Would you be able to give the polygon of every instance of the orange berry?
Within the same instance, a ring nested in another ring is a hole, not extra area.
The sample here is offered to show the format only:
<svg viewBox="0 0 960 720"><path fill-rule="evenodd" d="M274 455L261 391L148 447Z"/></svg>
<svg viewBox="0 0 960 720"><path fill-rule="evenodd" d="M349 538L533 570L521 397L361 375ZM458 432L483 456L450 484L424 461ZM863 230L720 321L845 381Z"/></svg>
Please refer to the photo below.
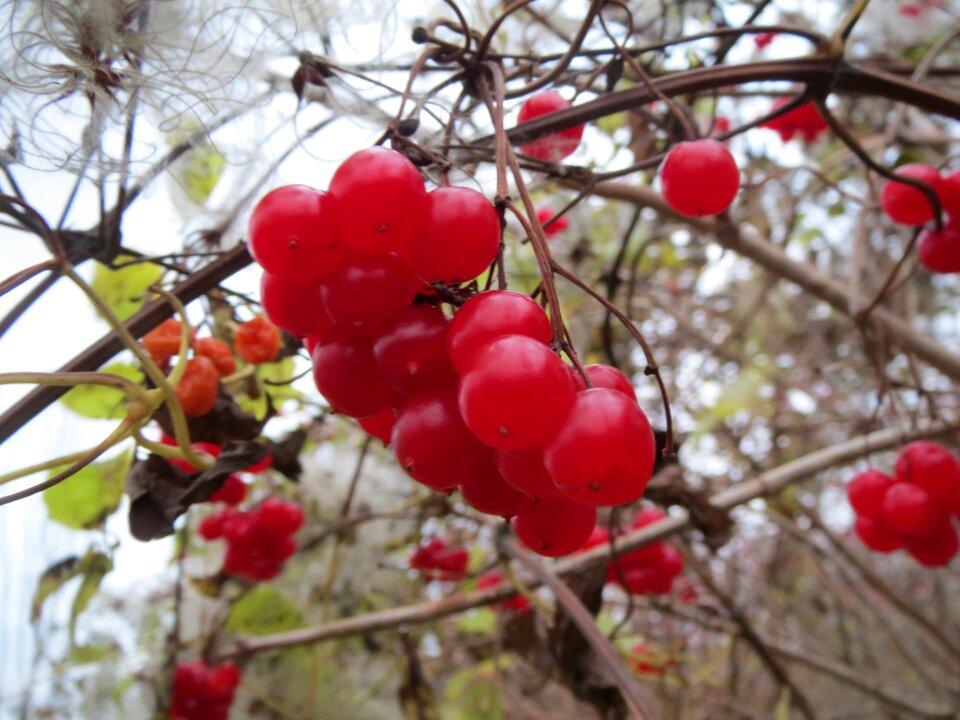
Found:
<svg viewBox="0 0 960 720"><path fill-rule="evenodd" d="M233 374L236 370L236 362L229 347L223 342L215 338L210 337L197 340L194 345L195 354L199 356L205 356L212 360L218 371L221 377Z"/></svg>
<svg viewBox="0 0 960 720"><path fill-rule="evenodd" d="M269 362L275 359L281 347L281 337L280 332L276 326L263 316L257 316L251 320L243 323L239 326L234 336L234 347L238 356L246 362L253 364L259 364Z"/></svg>
<svg viewBox="0 0 960 720"><path fill-rule="evenodd" d="M205 415L211 411L216 401L220 375L214 362L208 357L201 355L189 360L182 378L175 388L175 393L187 417L193 417Z"/></svg>
<svg viewBox="0 0 960 720"><path fill-rule="evenodd" d="M169 318L143 336L142 343L155 361L161 365L165 365L171 357L178 354L182 329L181 323L173 318Z"/></svg>

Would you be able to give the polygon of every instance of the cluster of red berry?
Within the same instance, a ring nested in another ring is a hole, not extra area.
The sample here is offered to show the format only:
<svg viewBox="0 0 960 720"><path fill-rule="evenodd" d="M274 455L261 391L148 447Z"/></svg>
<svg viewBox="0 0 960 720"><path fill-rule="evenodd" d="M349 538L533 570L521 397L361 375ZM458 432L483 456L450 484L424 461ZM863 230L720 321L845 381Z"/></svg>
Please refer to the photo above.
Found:
<svg viewBox="0 0 960 720"><path fill-rule="evenodd" d="M672 591L675 579L683 573L684 563L682 554L674 547L662 541L656 541L635 550L619 555L617 565L612 562L607 566L606 582L621 584L628 593L636 595L666 595ZM663 511L656 508L650 508L639 511L629 529L633 530L641 528L663 519L665 515ZM596 527L583 549L610 543L610 535L604 528Z"/></svg>
<svg viewBox="0 0 960 720"><path fill-rule="evenodd" d="M209 502L220 502L232 506L240 504L247 496L248 486L238 474L231 474L219 490L209 498ZM215 458L220 456L222 448L214 443L204 442L191 443L191 448L196 451L205 453ZM254 474L266 471L271 466L272 458L269 454L264 459L244 469L243 472ZM170 458L168 462L190 474L199 470L185 459ZM176 439L163 433L161 440L162 444L174 447L178 445Z"/></svg>
<svg viewBox="0 0 960 720"><path fill-rule="evenodd" d="M240 671L236 665L229 663L214 667L207 666L203 661L197 660L177 665L174 673L172 695L168 716L172 720L226 720L240 680Z"/></svg>
<svg viewBox="0 0 960 720"><path fill-rule="evenodd" d="M228 507L214 512L204 518L199 525L198 532L206 541L223 537L227 543L227 550L224 561L224 570L228 573L246 578L252 581L268 580L278 575L285 561L296 552L296 542L292 536L302 526L304 518L303 511L298 505L275 498L268 498L257 507L247 512Z"/></svg>
<svg viewBox="0 0 960 720"><path fill-rule="evenodd" d="M278 187L259 202L250 221L251 252L265 270L262 286L264 309L276 324L304 338L312 357L317 387L336 411L358 419L365 430L391 444L401 468L424 485L441 493L459 489L466 501L480 512L512 518L520 540L539 553L555 556L576 551L595 525L595 506L632 502L641 495L653 470L654 437L628 380L614 369L601 366L588 371L593 390L549 346L553 331L545 311L528 296L508 291L488 291L469 298L449 321L434 288L470 281L490 266L500 246L500 221L493 206L482 194L466 188L442 187L427 193L415 167L402 154L379 147L358 152L337 168L327 194L301 186Z"/></svg>
<svg viewBox="0 0 960 720"><path fill-rule="evenodd" d="M442 580L453 581L460 580L465 577L469 558L469 554L466 548L448 546L441 538L432 538L424 544L417 547L408 560L409 567L418 571L423 578L429 580Z"/></svg>
<svg viewBox="0 0 960 720"><path fill-rule="evenodd" d="M951 513L960 517L960 464L951 452L942 446L931 442L919 441L906 445L895 462L896 479L874 469L860 473L852 479L847 488L848 498L857 515L854 531L867 547L877 552L888 553L903 548L921 564L930 567L948 565L960 548L957 532L950 521Z"/></svg>
<svg viewBox="0 0 960 720"><path fill-rule="evenodd" d="M921 233L917 245L917 253L920 261L930 272L946 274L960 273L960 168L948 174L942 174L935 166L919 163L902 165L895 174L925 183L931 187L948 216L941 231L928 228ZM934 209L926 195L917 187L887 179L881 189L880 202L885 213L895 222L909 226L920 226L931 221L934 216Z"/></svg>
<svg viewBox="0 0 960 720"><path fill-rule="evenodd" d="M781 138L782 142L788 142L799 135L804 143L813 143L824 132L829 128L827 121L821 116L814 102L809 102L764 123L759 126L775 131ZM775 100L769 112L774 112L791 102L791 98L782 97Z"/></svg>
<svg viewBox="0 0 960 720"><path fill-rule="evenodd" d="M189 417L205 415L213 409L217 396L220 379L234 373L237 367L234 355L229 346L218 339L210 337L197 339L192 332L190 346L194 354L188 361L183 375L174 390L185 414ZM239 325L233 337L234 349L238 357L252 365L272 361L280 351L281 339L278 329L266 318L256 317ZM142 344L159 367L166 368L179 351L182 329L181 322L169 318L142 337Z"/></svg>

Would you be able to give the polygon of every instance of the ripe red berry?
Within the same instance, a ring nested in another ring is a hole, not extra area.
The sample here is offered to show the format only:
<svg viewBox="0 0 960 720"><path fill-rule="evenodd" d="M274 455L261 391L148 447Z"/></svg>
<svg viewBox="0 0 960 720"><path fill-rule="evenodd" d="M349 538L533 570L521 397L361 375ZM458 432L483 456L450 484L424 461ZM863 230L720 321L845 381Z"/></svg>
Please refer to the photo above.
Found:
<svg viewBox="0 0 960 720"><path fill-rule="evenodd" d="M186 367L183 375L175 388L175 394L187 417L195 417L205 415L213 409L216 400L219 384L220 375L215 365L208 357L198 356L187 361Z"/></svg>
<svg viewBox="0 0 960 720"><path fill-rule="evenodd" d="M881 188L880 203L884 211L894 222L910 226L922 225L933 218L934 209L926 195L917 187L887 179ZM939 171L930 165L918 163L914 163L901 166L896 171L896 175L927 183L934 192L938 192L941 180Z"/></svg>
<svg viewBox="0 0 960 720"><path fill-rule="evenodd" d="M867 548L880 553L890 553L902 547L903 543L899 535L891 529L881 520L862 515L856 518L854 529L856 534Z"/></svg>
<svg viewBox="0 0 960 720"><path fill-rule="evenodd" d="M544 465L542 449L538 447L513 451L507 450L499 450L495 452L495 462L505 482L517 490L532 498L558 496L562 494L551 478Z"/></svg>
<svg viewBox="0 0 960 720"><path fill-rule="evenodd" d="M500 602L492 606L498 611L522 612L529 608L529 602L525 596L518 595L514 597ZM504 579L502 574L498 571L489 571L479 576L476 582L477 588L481 590L494 587L500 584Z"/></svg>
<svg viewBox="0 0 960 720"><path fill-rule="evenodd" d="M895 469L898 481L914 484L924 489L942 506L949 506L960 498L960 464L952 453L941 445L928 441L915 441L905 446L896 460Z"/></svg>
<svg viewBox="0 0 960 720"><path fill-rule="evenodd" d="M764 123L759 126L773 130L779 134L783 142L788 142L799 133L805 143L812 143L818 138L820 134L829 128L829 124L820 114L814 102L808 102L784 114ZM791 102L791 98L781 97L774 102L771 108L771 112L776 110Z"/></svg>
<svg viewBox="0 0 960 720"><path fill-rule="evenodd" d="M927 491L917 485L906 483L896 483L884 495L882 521L893 530L902 535L921 535L933 528L944 514Z"/></svg>
<svg viewBox="0 0 960 720"><path fill-rule="evenodd" d="M236 665L229 663L215 667L210 667L198 660L177 665L174 673L170 706L168 716L172 720L226 720L240 679L240 671Z"/></svg>
<svg viewBox="0 0 960 720"><path fill-rule="evenodd" d="M489 459L473 470L461 483L459 489L464 500L474 509L486 514L499 516L508 519L520 513L531 502L530 498L505 482L492 460Z"/></svg>
<svg viewBox="0 0 960 720"><path fill-rule="evenodd" d="M298 281L317 281L333 272L342 260L343 248L333 228L331 207L333 201L322 192L303 185L288 185L274 189L261 199L252 213L249 224L249 246L252 257L268 272Z"/></svg>
<svg viewBox="0 0 960 720"><path fill-rule="evenodd" d="M450 547L441 538L432 538L426 543L418 547L411 555L408 562L410 568L417 570L424 579L453 580L460 580L465 576L470 554L465 547Z"/></svg>
<svg viewBox="0 0 960 720"><path fill-rule="evenodd" d="M489 461L490 451L477 440L464 424L457 407L455 390L450 389L429 391L410 397L400 410L392 435L392 445L399 465L415 480L437 491L447 491L455 488L474 472L476 468Z"/></svg>
<svg viewBox="0 0 960 720"><path fill-rule="evenodd" d="M355 255L348 258L340 270L322 284L320 292L328 315L338 329L351 335L373 336L385 324L409 305L416 293L406 268L401 260L393 255Z"/></svg>
<svg viewBox="0 0 960 720"><path fill-rule="evenodd" d="M299 505L276 498L266 498L256 510L259 530L267 536L280 537L293 534L303 525L304 514Z"/></svg>
<svg viewBox="0 0 960 720"><path fill-rule="evenodd" d="M455 284L474 279L486 270L497 256L500 244L501 227L499 217L492 203L481 193L467 187L440 187L430 192L425 219L422 230L410 239L407 258L410 267L418 277L429 283L436 282Z"/></svg>
<svg viewBox="0 0 960 720"><path fill-rule="evenodd" d="M396 414L393 408L386 408L380 412L367 417L359 418L357 421L361 428L370 435L379 439L386 445L390 445L392 431L396 421Z"/></svg>
<svg viewBox="0 0 960 720"><path fill-rule="evenodd" d="M209 502L219 502L231 506L239 505L247 496L248 487L238 475L230 474L226 479L223 485L209 498Z"/></svg>
<svg viewBox="0 0 960 720"><path fill-rule="evenodd" d="M544 343L549 343L552 333L550 322L542 308L528 296L510 291L494 290L477 294L461 306L452 320L448 334L447 346L450 359L457 372L463 374L468 368L476 354L497 338L512 334L525 335Z"/></svg>
<svg viewBox="0 0 960 720"><path fill-rule="evenodd" d="M521 146L521 152L536 159L557 163L575 152L581 141L585 125L579 124L536 139ZM571 103L564 99L557 91L543 91L528 98L521 107L518 117L518 125L546 114L570 107Z"/></svg>
<svg viewBox="0 0 960 720"><path fill-rule="evenodd" d="M205 539L210 541L224 536L226 526L237 512L230 508L225 508L211 513L202 519L198 526L198 533Z"/></svg>
<svg viewBox="0 0 960 720"><path fill-rule="evenodd" d="M544 233L548 239L563 233L569 226L569 219L565 216L555 217L554 211L548 207L544 206L537 209L537 219L544 227Z"/></svg>
<svg viewBox="0 0 960 720"><path fill-rule="evenodd" d="M250 320L240 324L235 332L233 340L237 355L246 362L252 364L260 364L270 362L275 359L280 350L282 339L279 329L265 317L257 316Z"/></svg>
<svg viewBox="0 0 960 720"><path fill-rule="evenodd" d="M296 282L283 277L264 272L261 279L261 301L265 313L276 326L296 336L311 336L322 337L331 330L332 324L322 303L319 284L313 281Z"/></svg>
<svg viewBox="0 0 960 720"><path fill-rule="evenodd" d="M236 370L236 362L230 349L226 344L215 338L209 337L196 340L194 344L194 349L196 354L208 357L214 363L221 377L223 377L233 374Z"/></svg>
<svg viewBox="0 0 960 720"><path fill-rule="evenodd" d="M367 338L353 337L331 333L326 340L317 343L312 354L314 379L318 388L335 411L357 418L374 415L392 406L396 395L385 382L374 359L371 342Z"/></svg>
<svg viewBox="0 0 960 720"><path fill-rule="evenodd" d="M762 50L771 43L778 34L775 32L764 32L754 35L754 42L758 50Z"/></svg>
<svg viewBox="0 0 960 720"><path fill-rule="evenodd" d="M562 497L544 497L526 505L513 520L512 525L515 533L522 543L538 554L550 557L559 557L571 554L581 549L593 532L596 521L596 507L584 505Z"/></svg>
<svg viewBox="0 0 960 720"><path fill-rule="evenodd" d="M509 335L496 339L481 351L461 379L459 390L459 407L465 423L481 441L497 449L518 450L541 445L562 419L574 396L565 364L545 344L524 335Z"/></svg>
<svg viewBox="0 0 960 720"><path fill-rule="evenodd" d="M728 209L736 196L740 183L740 172L732 155L725 145L712 139L679 142L669 151L659 170L665 202L677 213L691 217L713 216Z"/></svg>
<svg viewBox="0 0 960 720"><path fill-rule="evenodd" d="M853 477L847 487L847 494L851 505L859 515L875 519L880 518L883 513L883 502L887 491L896 483L895 479L883 473L872 469L860 473Z"/></svg>
<svg viewBox="0 0 960 720"><path fill-rule="evenodd" d="M929 567L940 567L948 565L957 554L960 547L960 542L956 531L948 519L942 519L922 534L903 537L903 544L908 553L924 566Z"/></svg>
<svg viewBox="0 0 960 720"><path fill-rule="evenodd" d="M205 442L197 442L190 445L193 450L205 453L215 458L219 457L222 452L221 447L213 443ZM189 473L196 472L198 469L186 460L177 458L168 458L170 463ZM161 443L176 448L179 444L175 438L165 433L161 434Z"/></svg>
<svg viewBox="0 0 960 720"><path fill-rule="evenodd" d="M182 324L173 318L169 318L142 337L142 343L153 359L161 366L165 366L171 357L178 355L182 331Z"/></svg>
<svg viewBox="0 0 960 720"><path fill-rule="evenodd" d="M577 394L565 418L557 431L544 446L544 460L546 468L564 494L579 502L599 506L618 505L635 501L641 496L652 475L655 451L654 437L647 418L637 404L620 392L605 388L596 388Z"/></svg>
<svg viewBox="0 0 960 720"><path fill-rule="evenodd" d="M623 393L633 401L637 401L636 394L631 382L622 371L614 367L603 364L593 364L585 366L584 370L591 383L592 387L613 389Z"/></svg>
<svg viewBox="0 0 960 720"><path fill-rule="evenodd" d="M917 246L917 253L921 264L928 270L935 273L944 274L960 273L960 219L950 218L940 232L930 229L924 229L919 238Z"/></svg>
<svg viewBox="0 0 960 720"><path fill-rule="evenodd" d="M954 221L960 222L960 167L947 175L942 175L940 180L938 196L944 209Z"/></svg>
<svg viewBox="0 0 960 720"><path fill-rule="evenodd" d="M354 154L342 163L334 174L329 186L329 195L335 200L334 213L335 226L346 247L357 252L370 254L405 253L409 240L420 230L427 206L427 193L417 168L401 153L382 147L371 147Z"/></svg>
<svg viewBox="0 0 960 720"><path fill-rule="evenodd" d="M457 379L447 353L447 333L450 323L440 309L424 305L409 306L384 327L373 343L374 356L385 380L397 391L407 395L438 387L455 386Z"/></svg>

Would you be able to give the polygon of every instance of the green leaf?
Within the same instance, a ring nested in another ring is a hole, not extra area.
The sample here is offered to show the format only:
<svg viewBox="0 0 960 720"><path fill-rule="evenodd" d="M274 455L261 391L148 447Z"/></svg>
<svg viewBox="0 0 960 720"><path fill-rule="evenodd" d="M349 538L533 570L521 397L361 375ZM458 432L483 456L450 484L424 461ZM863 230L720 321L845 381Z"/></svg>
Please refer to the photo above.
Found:
<svg viewBox="0 0 960 720"><path fill-rule="evenodd" d="M100 263L96 264L92 284L93 288L122 321L135 313L143 304L147 288L159 280L163 272L161 266L148 262L140 262L114 270ZM136 259L128 255L119 255L117 259L118 263Z"/></svg>
<svg viewBox="0 0 960 720"><path fill-rule="evenodd" d="M451 676L446 688L442 705L442 720L502 720L504 716L503 704L497 676L492 661L485 661L471 668L463 669Z"/></svg>
<svg viewBox="0 0 960 720"><path fill-rule="evenodd" d="M73 529L94 529L100 527L104 521L118 506L123 493L124 481L132 460L132 452L125 452L112 459L87 466L58 484L44 491L43 497L50 519ZM52 476L64 468L51 470Z"/></svg>
<svg viewBox="0 0 960 720"><path fill-rule="evenodd" d="M82 645L75 645L72 650L70 658L74 664L79 665L101 662L117 649L110 646Z"/></svg>
<svg viewBox="0 0 960 720"><path fill-rule="evenodd" d="M99 385L78 385L70 390L61 398L61 402L74 412L84 417L95 419L109 419L118 420L123 418L126 413L126 397L122 391L110 387ZM100 369L100 372L116 375L127 379L139 384L143 381L143 374L139 369L133 366L121 363L114 363Z"/></svg>
<svg viewBox="0 0 960 720"><path fill-rule="evenodd" d="M78 556L72 556L56 563L45 570L40 577L34 595L31 608L31 622L37 622L41 616L43 604L48 597L60 589L69 581L80 574L81 570L80 564L82 559Z"/></svg>
<svg viewBox="0 0 960 720"><path fill-rule="evenodd" d="M83 579L72 604L70 617L69 634L72 644L75 633L75 629L77 618L84 611L99 589L103 579L113 568L112 561L106 555L89 550L80 563Z"/></svg>
<svg viewBox="0 0 960 720"><path fill-rule="evenodd" d="M463 615L457 622L457 628L462 632L470 634L483 635L492 635L496 628L496 613L488 607L482 607Z"/></svg>
<svg viewBox="0 0 960 720"><path fill-rule="evenodd" d="M226 620L226 628L238 634L259 636L301 628L306 624L302 613L291 603L277 591L267 586L258 586L244 595L234 603Z"/></svg>
<svg viewBox="0 0 960 720"><path fill-rule="evenodd" d="M187 153L184 159L185 166L182 180L184 189L189 199L197 205L203 205L210 196L222 175L225 165L225 159L211 143L203 143L195 147Z"/></svg>
<svg viewBox="0 0 960 720"><path fill-rule="evenodd" d="M301 392L293 388L289 382L294 376L295 367L293 357L286 357L279 361L270 363L265 363L258 366L256 373L257 378L261 381L261 385L265 392L274 400L274 404L278 405L280 401L287 399L298 399L303 396Z"/></svg>

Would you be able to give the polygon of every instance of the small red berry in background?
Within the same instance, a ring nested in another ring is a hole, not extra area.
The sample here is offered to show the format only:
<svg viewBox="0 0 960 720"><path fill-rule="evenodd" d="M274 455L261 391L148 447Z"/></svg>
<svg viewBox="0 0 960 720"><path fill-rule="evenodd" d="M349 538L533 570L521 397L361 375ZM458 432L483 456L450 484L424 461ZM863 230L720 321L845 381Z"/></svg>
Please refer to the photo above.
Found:
<svg viewBox="0 0 960 720"><path fill-rule="evenodd" d="M204 662L197 660L178 664L174 672L171 700L168 717L172 720L226 720L233 702L236 689L240 682L240 671L236 665L229 663L214 667L207 666Z"/></svg>
<svg viewBox="0 0 960 720"><path fill-rule="evenodd" d="M940 232L933 229L926 229L922 231L917 244L917 253L920 263L931 272L939 274L951 274L960 273L960 219L955 219L951 217Z"/></svg>
<svg viewBox="0 0 960 720"><path fill-rule="evenodd" d="M522 612L528 609L530 604L527 598L522 595L518 595L514 597L500 602L493 606L495 610L503 612ZM476 583L478 589L486 589L494 587L500 584L504 579L502 574L498 571L487 571L478 577Z"/></svg>
<svg viewBox="0 0 960 720"><path fill-rule="evenodd" d="M408 560L409 567L418 571L425 580L440 580L453 581L460 580L465 577L469 558L469 554L466 548L460 547L450 547L441 538L432 538L426 543L417 547Z"/></svg>
<svg viewBox="0 0 960 720"><path fill-rule="evenodd" d="M182 332L182 326L179 320L169 318L142 337L142 344L156 362L162 366L166 365L171 358L179 353L180 343Z"/></svg>
<svg viewBox="0 0 960 720"><path fill-rule="evenodd" d="M668 152L659 170L664 199L675 212L688 217L714 216L727 210L733 202L740 187L740 172L730 151L720 142L710 139L679 142Z"/></svg>
<svg viewBox="0 0 960 720"><path fill-rule="evenodd" d="M536 139L521 146L521 152L536 159L557 163L575 152L581 141L585 125L581 124ZM543 115L570 107L571 103L564 99L557 91L543 91L527 99L521 107L518 118L518 125Z"/></svg>
<svg viewBox="0 0 960 720"><path fill-rule="evenodd" d="M544 232L547 238L554 237L561 234L568 229L570 223L566 216L562 216L554 218L554 212L550 207L543 206L537 209L537 219L544 227Z"/></svg>
<svg viewBox="0 0 960 720"><path fill-rule="evenodd" d="M336 229L348 249L359 253L384 255L390 252L405 254L409 242L422 226L428 201L427 193L418 170L409 159L397 151L379 146L365 149L353 154L340 165L333 175L329 187Z"/></svg>
<svg viewBox="0 0 960 720"><path fill-rule="evenodd" d="M260 200L254 209L249 222L249 247L251 255L266 271L288 279L302 282L319 280L331 274L341 263L344 252L340 241L333 229L330 198L318 190L302 185L286 185L272 190Z"/></svg>
<svg viewBox="0 0 960 720"><path fill-rule="evenodd" d="M246 362L252 364L260 364L269 362L275 359L280 350L282 340L279 329L264 316L258 316L250 320L240 324L234 335L234 347L238 356Z"/></svg>
<svg viewBox="0 0 960 720"><path fill-rule="evenodd" d="M867 548L882 553L890 553L903 547L903 542L897 532L886 525L882 520L865 516L859 516L856 520L854 528L856 534Z"/></svg>
<svg viewBox="0 0 960 720"><path fill-rule="evenodd" d="M882 517L884 498L887 492L897 481L893 477L872 469L860 473L853 477L847 487L847 493L850 504L858 514L875 519Z"/></svg>
<svg viewBox="0 0 960 720"><path fill-rule="evenodd" d="M727 116L717 115L714 120L712 135L721 135L730 131L732 127L732 122Z"/></svg>
<svg viewBox="0 0 960 720"><path fill-rule="evenodd" d="M219 385L220 375L215 364L206 356L197 356L188 360L183 375L174 390L177 398L185 414L189 417L195 417L205 415L213 409L216 399Z"/></svg>
<svg viewBox="0 0 960 720"><path fill-rule="evenodd" d="M758 50L762 50L773 42L778 33L774 32L764 32L754 35L754 42Z"/></svg>
<svg viewBox="0 0 960 720"><path fill-rule="evenodd" d="M896 223L911 226L921 225L933 219L934 209L924 192L914 186L888 179L883 184L880 195L880 204L887 216ZM911 163L898 168L894 174L925 183L936 193L940 187L941 179L939 171L930 165L919 163Z"/></svg>
<svg viewBox="0 0 960 720"><path fill-rule="evenodd" d="M236 371L236 362L230 349L226 344L215 338L210 337L196 340L194 344L194 350L196 355L208 357L215 365L221 378L232 374Z"/></svg>
<svg viewBox="0 0 960 720"><path fill-rule="evenodd" d="M829 128L829 124L820 114L816 106L812 101L799 106L784 114L763 123L759 127L770 129L776 131L783 142L788 142L799 134L803 142L808 144L813 142L825 131ZM791 102L792 98L782 97L774 101L770 111L775 111Z"/></svg>
<svg viewBox="0 0 960 720"><path fill-rule="evenodd" d="M227 477L223 485L209 498L209 502L219 503L223 503L230 506L236 506L243 502L247 495L248 487L239 476L232 474Z"/></svg>

